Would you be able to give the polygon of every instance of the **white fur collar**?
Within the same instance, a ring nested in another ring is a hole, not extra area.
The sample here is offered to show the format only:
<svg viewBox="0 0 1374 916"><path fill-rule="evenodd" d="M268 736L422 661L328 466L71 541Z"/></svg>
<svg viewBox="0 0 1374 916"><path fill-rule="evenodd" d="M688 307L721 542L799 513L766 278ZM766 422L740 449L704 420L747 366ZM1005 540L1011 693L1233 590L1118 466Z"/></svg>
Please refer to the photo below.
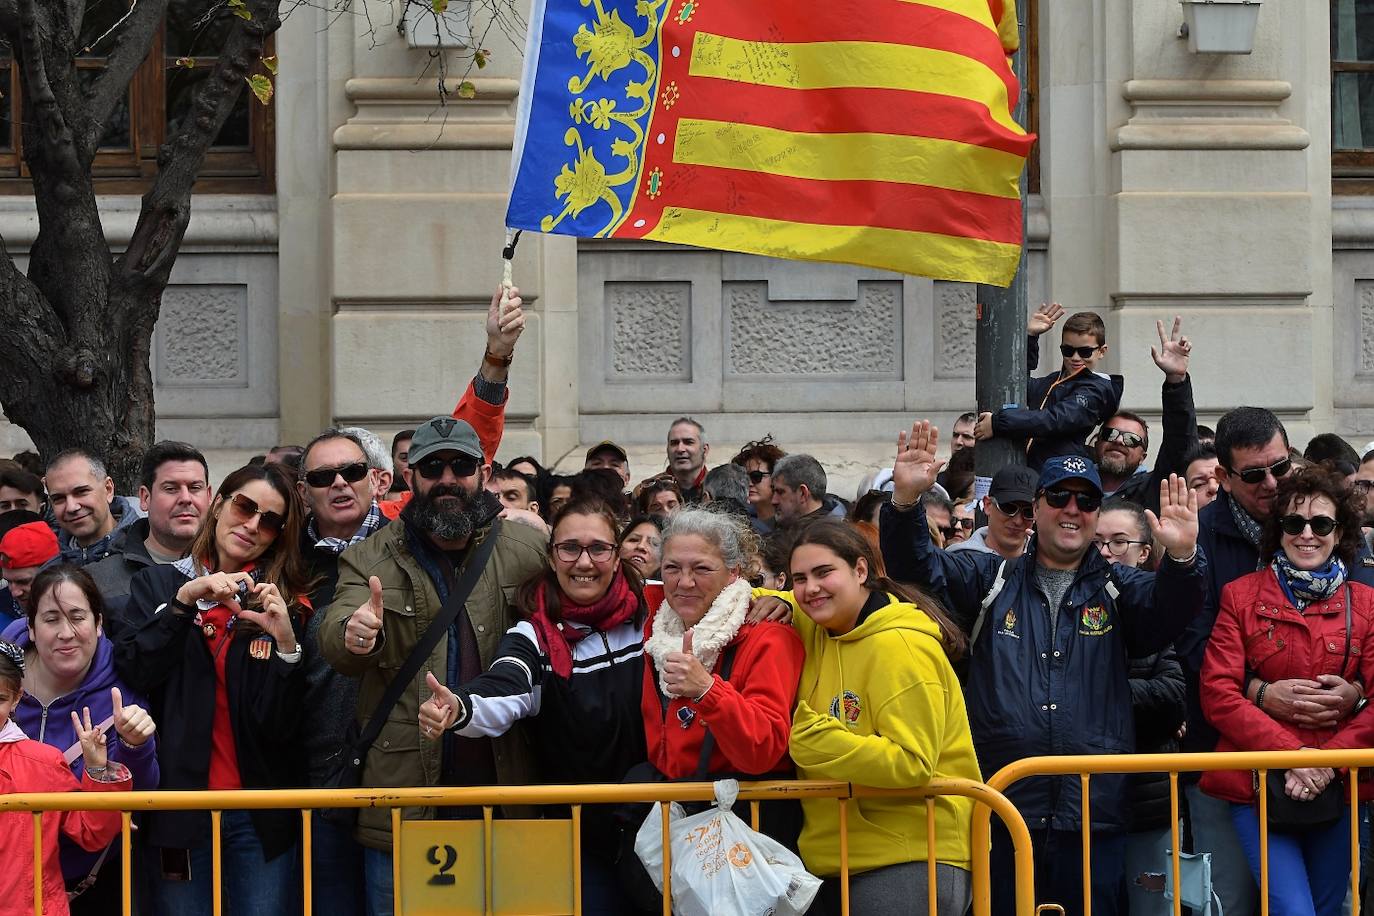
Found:
<svg viewBox="0 0 1374 916"><path fill-rule="evenodd" d="M752 589L747 581L741 578L723 588L706 613L693 629L693 654L708 672L713 670L722 650L735 636L743 625L752 601ZM681 652L685 627L681 618L665 599L654 617L650 638L644 642L644 651L652 657L660 679L660 686L667 694L667 688L663 681L663 663L670 653Z"/></svg>

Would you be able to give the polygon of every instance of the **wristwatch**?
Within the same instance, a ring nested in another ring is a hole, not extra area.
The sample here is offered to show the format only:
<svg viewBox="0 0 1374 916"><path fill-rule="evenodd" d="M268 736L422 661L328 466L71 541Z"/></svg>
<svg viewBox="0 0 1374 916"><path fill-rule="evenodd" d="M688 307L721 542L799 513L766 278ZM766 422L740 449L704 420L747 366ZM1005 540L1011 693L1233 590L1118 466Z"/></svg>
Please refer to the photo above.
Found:
<svg viewBox="0 0 1374 916"><path fill-rule="evenodd" d="M505 357L501 357L494 354L487 348L484 353L484 362L497 367L509 367L513 362L513 353Z"/></svg>

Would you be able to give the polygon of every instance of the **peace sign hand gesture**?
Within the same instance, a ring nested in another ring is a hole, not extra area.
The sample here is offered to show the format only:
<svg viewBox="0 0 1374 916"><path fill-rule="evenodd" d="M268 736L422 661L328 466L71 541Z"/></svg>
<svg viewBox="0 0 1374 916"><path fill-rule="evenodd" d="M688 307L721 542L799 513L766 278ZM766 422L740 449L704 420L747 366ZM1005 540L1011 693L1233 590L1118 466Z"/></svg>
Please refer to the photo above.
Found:
<svg viewBox="0 0 1374 916"><path fill-rule="evenodd" d="M934 485L938 474L946 462L936 459L938 444L938 429L927 420L915 422L910 432L899 432L893 471L893 503L912 504Z"/></svg>
<svg viewBox="0 0 1374 916"><path fill-rule="evenodd" d="M1187 562L1195 555L1198 534L1197 494L1176 474L1171 474L1167 480L1160 481L1160 510L1157 516L1152 510L1146 512L1153 536L1165 549L1172 560Z"/></svg>
<svg viewBox="0 0 1374 916"><path fill-rule="evenodd" d="M85 769L90 770L102 771L107 767L108 761L106 737L102 731L92 725L90 707L83 707L81 716L74 709L71 713L71 718L76 734L81 746Z"/></svg>

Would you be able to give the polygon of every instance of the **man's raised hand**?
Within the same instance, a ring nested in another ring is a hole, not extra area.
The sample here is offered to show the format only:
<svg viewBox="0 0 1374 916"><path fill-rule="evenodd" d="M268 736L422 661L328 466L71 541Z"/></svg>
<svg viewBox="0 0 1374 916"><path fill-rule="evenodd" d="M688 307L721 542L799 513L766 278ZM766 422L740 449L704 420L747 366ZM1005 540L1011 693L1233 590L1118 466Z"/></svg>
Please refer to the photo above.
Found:
<svg viewBox="0 0 1374 916"><path fill-rule="evenodd" d="M1157 320L1157 331L1160 343L1158 348L1151 346L1151 353L1154 363L1166 374L1166 381L1176 384L1182 382L1187 375L1191 350L1191 344L1187 337L1181 333L1181 316L1175 316L1171 330L1166 338L1163 321Z"/></svg>
<svg viewBox="0 0 1374 916"><path fill-rule="evenodd" d="M346 648L352 653L358 655L368 655L374 650L377 638L382 626L383 607L382 602L382 586L379 578L374 576L369 578L370 598L347 619L344 633Z"/></svg>
<svg viewBox="0 0 1374 916"><path fill-rule="evenodd" d="M518 288L510 287L503 309L502 304L503 289L498 287L489 307L486 325L487 341L487 348L493 355L504 358L512 354L525 325L522 300Z"/></svg>
<svg viewBox="0 0 1374 916"><path fill-rule="evenodd" d="M909 434L904 431L899 433L893 471L894 492L893 499L894 503L911 504L935 484L938 473L944 465L944 461L935 459L938 446L938 429L927 420L915 422Z"/></svg>
<svg viewBox="0 0 1374 916"><path fill-rule="evenodd" d="M1195 555L1198 532L1197 494L1176 474L1171 474L1168 479L1160 481L1160 510L1158 515L1148 509L1146 512L1154 538L1159 541L1171 558L1180 561L1189 561Z"/></svg>

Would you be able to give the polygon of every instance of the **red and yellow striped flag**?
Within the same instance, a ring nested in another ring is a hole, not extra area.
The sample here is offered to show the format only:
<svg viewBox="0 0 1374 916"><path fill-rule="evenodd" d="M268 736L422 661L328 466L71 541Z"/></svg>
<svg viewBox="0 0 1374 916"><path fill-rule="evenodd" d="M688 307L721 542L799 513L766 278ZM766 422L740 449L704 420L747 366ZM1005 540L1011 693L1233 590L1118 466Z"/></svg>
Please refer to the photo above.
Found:
<svg viewBox="0 0 1374 916"><path fill-rule="evenodd" d="M534 10L509 225L577 235L648 239L787 258L852 263L937 278L1007 285L1016 271L1022 242L1021 200L1017 183L1033 140L1010 113L1020 89L1007 57L1018 43L1014 0L832 0L814 4L774 0L543 0ZM571 39L572 54L559 54L562 35Z"/></svg>

